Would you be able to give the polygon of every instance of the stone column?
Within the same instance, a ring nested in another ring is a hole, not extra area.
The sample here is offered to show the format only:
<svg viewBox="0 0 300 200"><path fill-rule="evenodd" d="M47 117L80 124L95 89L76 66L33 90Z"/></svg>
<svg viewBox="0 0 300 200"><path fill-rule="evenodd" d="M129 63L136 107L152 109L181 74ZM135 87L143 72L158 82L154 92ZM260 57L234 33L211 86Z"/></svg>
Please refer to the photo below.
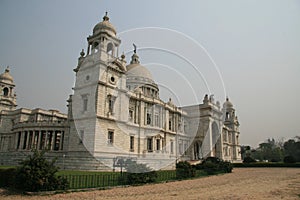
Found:
<svg viewBox="0 0 300 200"><path fill-rule="evenodd" d="M52 138L50 150L54 150L55 148L55 144L56 132L54 129L52 132L52 136L51 140Z"/></svg>
<svg viewBox="0 0 300 200"><path fill-rule="evenodd" d="M44 146L44 149L47 149L48 137L48 132L50 131L45 131L45 138L43 146Z"/></svg>
<svg viewBox="0 0 300 200"><path fill-rule="evenodd" d="M41 130L39 130L38 133L39 137L38 138L37 145L37 149L40 149L41 144L42 134Z"/></svg>
<svg viewBox="0 0 300 200"><path fill-rule="evenodd" d="M63 142L64 138L64 131L60 131L61 133L60 139L59 150L63 150L63 144L64 140Z"/></svg>
<svg viewBox="0 0 300 200"><path fill-rule="evenodd" d="M15 135L15 148L17 151L18 147L18 141L20 132L16 132Z"/></svg>
<svg viewBox="0 0 300 200"><path fill-rule="evenodd" d="M26 140L25 149L28 149L29 147L29 140L30 132L28 131L24 131L27 132L27 136Z"/></svg>

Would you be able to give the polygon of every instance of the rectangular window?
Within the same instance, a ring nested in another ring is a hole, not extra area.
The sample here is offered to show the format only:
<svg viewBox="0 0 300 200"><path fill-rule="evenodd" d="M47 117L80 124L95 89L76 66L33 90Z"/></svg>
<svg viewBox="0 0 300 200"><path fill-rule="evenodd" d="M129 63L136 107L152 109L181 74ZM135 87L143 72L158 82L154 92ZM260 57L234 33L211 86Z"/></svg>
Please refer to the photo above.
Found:
<svg viewBox="0 0 300 200"><path fill-rule="evenodd" d="M151 123L151 114L149 113L147 113L147 125L150 125Z"/></svg>
<svg viewBox="0 0 300 200"><path fill-rule="evenodd" d="M109 95L108 96L108 105L109 103L108 108L110 113L113 114L114 113L114 109L115 99L116 97Z"/></svg>
<svg viewBox="0 0 300 200"><path fill-rule="evenodd" d="M160 139L157 139L156 142L156 150L160 150Z"/></svg>
<svg viewBox="0 0 300 200"><path fill-rule="evenodd" d="M147 138L147 148L148 152L152 152L153 150L153 142L152 138Z"/></svg>
<svg viewBox="0 0 300 200"><path fill-rule="evenodd" d="M182 155L183 153L183 146L181 142L179 145L179 154Z"/></svg>
<svg viewBox="0 0 300 200"><path fill-rule="evenodd" d="M186 144L184 144L184 152L186 156L188 153L188 145Z"/></svg>
<svg viewBox="0 0 300 200"><path fill-rule="evenodd" d="M159 127L159 116L156 112L154 122L155 122L155 126Z"/></svg>
<svg viewBox="0 0 300 200"><path fill-rule="evenodd" d="M130 136L130 151L134 151L134 136Z"/></svg>
<svg viewBox="0 0 300 200"><path fill-rule="evenodd" d="M173 154L174 154L174 142L172 140L170 143L170 153Z"/></svg>
<svg viewBox="0 0 300 200"><path fill-rule="evenodd" d="M83 99L83 111L87 111L88 105L88 99L89 98L85 97Z"/></svg>
<svg viewBox="0 0 300 200"><path fill-rule="evenodd" d="M113 144L114 140L114 132L112 131L108 131L108 144Z"/></svg>
<svg viewBox="0 0 300 200"><path fill-rule="evenodd" d="M133 119L133 110L129 110L129 121L131 121L132 123Z"/></svg>

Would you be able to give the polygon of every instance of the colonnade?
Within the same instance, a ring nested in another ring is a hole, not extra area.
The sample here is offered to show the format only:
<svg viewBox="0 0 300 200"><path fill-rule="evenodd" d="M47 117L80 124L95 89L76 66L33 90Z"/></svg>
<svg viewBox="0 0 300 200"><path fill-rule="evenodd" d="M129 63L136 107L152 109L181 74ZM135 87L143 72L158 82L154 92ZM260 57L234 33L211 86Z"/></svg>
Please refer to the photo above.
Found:
<svg viewBox="0 0 300 200"><path fill-rule="evenodd" d="M56 151L63 150L63 143L65 130L25 130L27 129L20 131L16 132L15 143L15 148L18 150L27 150L36 149L40 150L45 149L52 151Z"/></svg>

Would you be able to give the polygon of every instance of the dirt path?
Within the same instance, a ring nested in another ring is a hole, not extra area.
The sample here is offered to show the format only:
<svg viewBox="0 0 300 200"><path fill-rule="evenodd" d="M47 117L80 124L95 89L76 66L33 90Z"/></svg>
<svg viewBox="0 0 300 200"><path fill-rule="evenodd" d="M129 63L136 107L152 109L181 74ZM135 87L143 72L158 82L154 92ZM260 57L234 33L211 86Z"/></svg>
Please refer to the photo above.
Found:
<svg viewBox="0 0 300 200"><path fill-rule="evenodd" d="M0 199L11 199L15 200L20 199L24 200L53 199L57 200L62 199L74 200L85 199L119 199L133 200L146 199L156 199L154 200L162 199L166 200L170 199L227 199L291 199L296 199L300 200L300 169L292 168L249 168L243 169L235 168L233 173L191 180L172 182L161 184L154 184L142 186L122 188L117 188L106 190L83 192L77 192L65 194L59 194L47 196L32 196L10 195L6 195L4 191L0 189Z"/></svg>

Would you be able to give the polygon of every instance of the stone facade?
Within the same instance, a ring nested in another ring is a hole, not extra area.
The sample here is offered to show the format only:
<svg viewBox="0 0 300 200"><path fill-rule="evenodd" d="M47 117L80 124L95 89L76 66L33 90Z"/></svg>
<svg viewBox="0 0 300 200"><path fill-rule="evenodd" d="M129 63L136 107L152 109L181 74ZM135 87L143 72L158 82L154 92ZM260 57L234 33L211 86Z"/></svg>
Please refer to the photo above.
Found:
<svg viewBox="0 0 300 200"><path fill-rule="evenodd" d="M15 164L33 149L49 149L47 156L52 157L58 157L58 162L63 168L93 170L112 170L118 158L130 158L146 164L153 169L167 169L174 168L177 161L182 160L199 160L209 156L216 156L232 162L239 162L241 158L239 140L239 124L232 103L227 99L222 108L219 102L214 102L213 96L205 96L202 104L178 108L171 99L167 102L162 101L159 96L159 89L148 69L141 64L135 47L130 64L126 65L125 55L118 56L118 49L121 43L116 34L116 30L106 14L102 21L95 26L92 34L87 39L88 45L86 54L82 51L78 60L78 65L74 70L76 77L74 92L68 99L68 115L63 114L58 111L37 109L31 110L22 108L16 110L16 96L14 92L15 85L8 69L0 76L0 85L2 92L0 99L0 143L1 165Z"/></svg>

